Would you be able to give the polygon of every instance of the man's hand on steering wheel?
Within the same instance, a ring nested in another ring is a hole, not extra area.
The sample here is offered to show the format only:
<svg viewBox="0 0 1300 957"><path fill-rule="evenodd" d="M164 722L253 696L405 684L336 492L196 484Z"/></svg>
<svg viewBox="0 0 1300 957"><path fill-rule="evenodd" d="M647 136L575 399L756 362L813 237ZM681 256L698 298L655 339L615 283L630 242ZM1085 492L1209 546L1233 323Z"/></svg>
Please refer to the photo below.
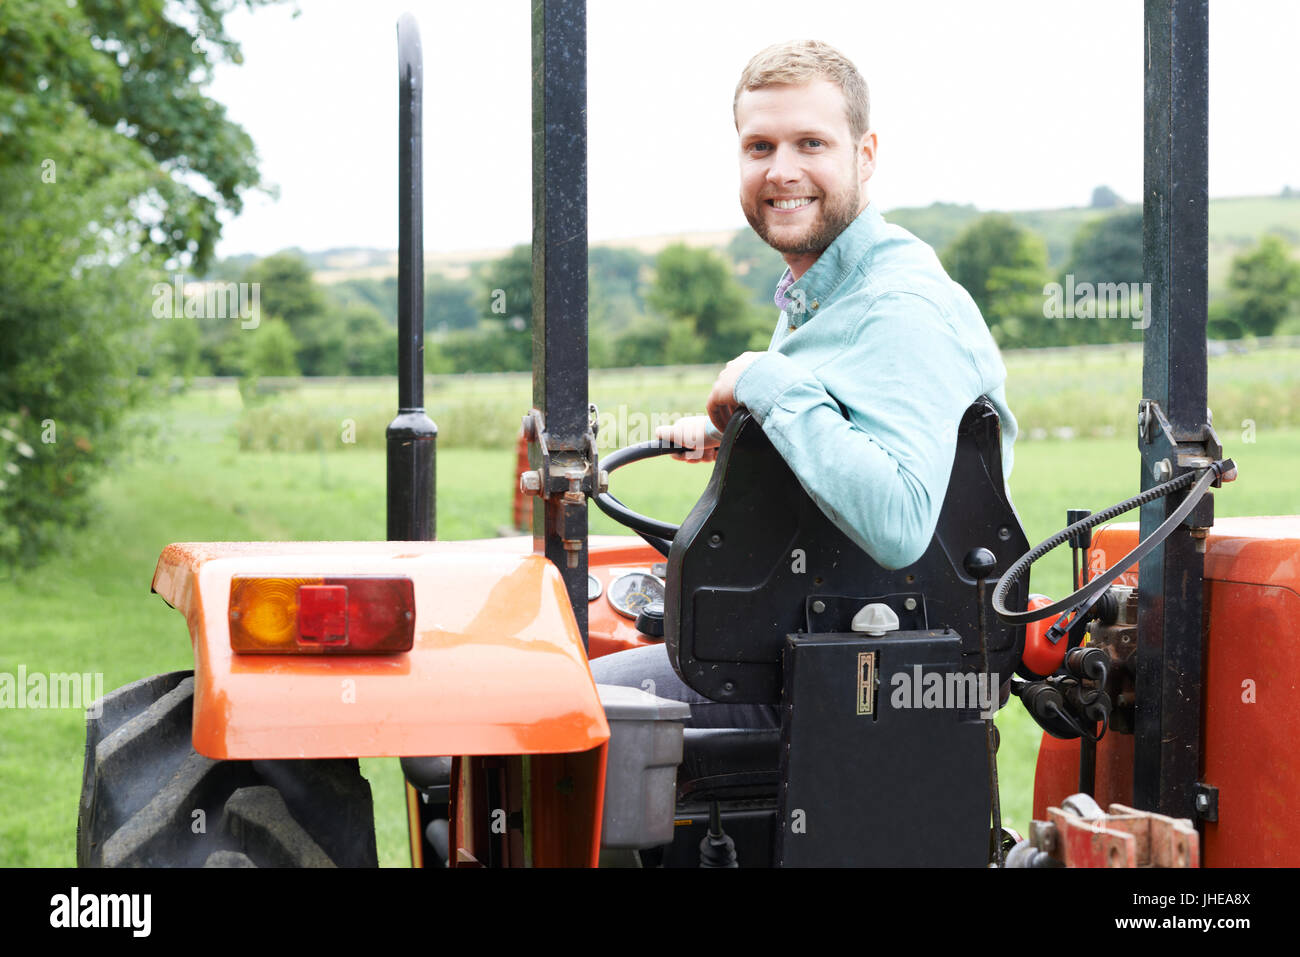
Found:
<svg viewBox="0 0 1300 957"><path fill-rule="evenodd" d="M725 430L729 421L739 408L734 392L736 383L745 370L755 361L767 353L750 351L744 353L727 363L715 382L706 404L708 416L719 433Z"/></svg>
<svg viewBox="0 0 1300 957"><path fill-rule="evenodd" d="M655 438L684 448L689 451L673 454L673 458L680 461L701 462L711 462L716 460L721 435L713 431L709 417L704 415L696 415L682 418L672 425L660 426L656 429Z"/></svg>

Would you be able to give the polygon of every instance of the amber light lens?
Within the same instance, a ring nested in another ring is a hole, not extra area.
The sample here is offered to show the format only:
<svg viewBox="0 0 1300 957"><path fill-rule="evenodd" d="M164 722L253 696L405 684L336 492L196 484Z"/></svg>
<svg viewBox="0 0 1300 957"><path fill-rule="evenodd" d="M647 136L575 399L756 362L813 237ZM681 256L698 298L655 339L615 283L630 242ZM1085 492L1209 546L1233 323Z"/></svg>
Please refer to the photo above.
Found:
<svg viewBox="0 0 1300 957"><path fill-rule="evenodd" d="M231 583L229 618L232 649L242 653L298 654L371 654L409 651L413 645L414 623L413 583L408 578L355 577L349 578L286 578L234 577Z"/></svg>

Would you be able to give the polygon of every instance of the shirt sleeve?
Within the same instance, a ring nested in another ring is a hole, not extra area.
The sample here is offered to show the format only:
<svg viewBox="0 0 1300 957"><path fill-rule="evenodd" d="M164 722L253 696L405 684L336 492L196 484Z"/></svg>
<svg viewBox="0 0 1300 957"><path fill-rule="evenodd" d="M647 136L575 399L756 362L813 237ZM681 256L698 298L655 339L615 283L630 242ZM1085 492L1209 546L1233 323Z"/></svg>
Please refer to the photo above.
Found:
<svg viewBox="0 0 1300 957"><path fill-rule="evenodd" d="M736 400L750 410L815 502L834 523L884 567L895 569L914 563L929 546L944 499L955 453L957 427L965 410L981 393L973 358L934 302L913 293L888 293L873 300L834 357L812 370L783 352L770 352L750 364L735 386Z"/></svg>

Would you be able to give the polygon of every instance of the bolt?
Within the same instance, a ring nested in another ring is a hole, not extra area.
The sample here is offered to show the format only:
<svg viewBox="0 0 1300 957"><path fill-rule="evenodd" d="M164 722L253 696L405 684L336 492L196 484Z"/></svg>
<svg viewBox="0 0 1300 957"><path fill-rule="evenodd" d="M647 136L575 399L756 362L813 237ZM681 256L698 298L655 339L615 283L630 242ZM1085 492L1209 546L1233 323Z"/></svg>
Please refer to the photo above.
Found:
<svg viewBox="0 0 1300 957"><path fill-rule="evenodd" d="M609 475L607 471L603 469L601 469L598 474L598 493L604 493L608 492L609 484Z"/></svg>
<svg viewBox="0 0 1300 957"><path fill-rule="evenodd" d="M812 604L812 609L814 613L819 614L823 613L826 609L825 603L820 600L815 600Z"/></svg>
<svg viewBox="0 0 1300 957"><path fill-rule="evenodd" d="M907 611L914 611L917 607L917 602L915 598L908 597L910 598L905 599L904 606Z"/></svg>
<svg viewBox="0 0 1300 957"><path fill-rule="evenodd" d="M1057 839L1057 833L1055 825L1049 822L1031 821L1030 826L1030 839L1032 844L1040 850L1050 854L1056 849Z"/></svg>
<svg viewBox="0 0 1300 957"><path fill-rule="evenodd" d="M539 470L529 470L521 473L519 486L522 493L526 495L536 495L540 494L541 488L541 475Z"/></svg>
<svg viewBox="0 0 1300 957"><path fill-rule="evenodd" d="M582 487L582 480L585 474L585 470L581 468L570 468L565 471L565 477L568 483L568 489L564 496L565 502L570 505L580 506L585 504L586 499Z"/></svg>
<svg viewBox="0 0 1300 957"><path fill-rule="evenodd" d="M1152 471L1155 481L1161 483L1168 481L1172 476L1172 464L1168 458L1161 460L1154 464Z"/></svg>

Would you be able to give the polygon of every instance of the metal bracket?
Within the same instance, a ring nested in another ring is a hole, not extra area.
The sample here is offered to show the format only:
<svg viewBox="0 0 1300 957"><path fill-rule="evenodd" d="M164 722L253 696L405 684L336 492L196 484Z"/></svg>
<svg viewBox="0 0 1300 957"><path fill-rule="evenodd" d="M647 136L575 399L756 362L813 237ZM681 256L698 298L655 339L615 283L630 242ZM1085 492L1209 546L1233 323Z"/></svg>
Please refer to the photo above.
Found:
<svg viewBox="0 0 1300 957"><path fill-rule="evenodd" d="M526 441L539 447L540 465L538 469L525 471L520 476L520 488L525 494L539 496L546 500L560 495L566 503L584 504L585 498L607 490L607 475L600 471L595 426L590 424L584 439L585 450L557 450L553 456L542 412L534 407L523 419L523 430ZM596 408L593 403L589 408L594 415Z"/></svg>
<svg viewBox="0 0 1300 957"><path fill-rule="evenodd" d="M523 430L526 440L538 447L540 460L538 469L524 471L519 478L519 489L526 495L538 496L545 500L558 499L562 507L556 519L569 567L577 567L579 554L584 546L586 525L585 521L587 500L607 488L607 476L600 471L594 426L590 418L581 449L552 449L542 412L534 407L523 419ZM597 409L591 404L589 411L594 413Z"/></svg>
<svg viewBox="0 0 1300 957"><path fill-rule="evenodd" d="M1223 457L1223 448L1210 422L1211 416L1210 410L1206 409L1206 422L1196 434L1177 435L1157 400L1143 399L1139 405L1139 436L1146 447L1143 452L1144 461L1150 465L1153 479L1156 483L1167 481L1191 470L1204 468ZM1214 524L1213 499L1207 495L1185 519L1183 525L1192 529L1207 529Z"/></svg>
<svg viewBox="0 0 1300 957"><path fill-rule="evenodd" d="M1219 794L1216 786L1198 782L1195 789L1194 807L1199 820L1210 822L1218 822L1218 805Z"/></svg>
<svg viewBox="0 0 1300 957"><path fill-rule="evenodd" d="M1196 868L1200 862L1199 836L1190 820L1141 811L1119 804L1111 804L1103 814L1093 801L1090 808L1069 808L1080 796L1076 795L1066 801L1067 808L1048 807L1049 822L1031 821L1029 840L1032 846L1067 867L1090 867L1132 868L1141 867Z"/></svg>

